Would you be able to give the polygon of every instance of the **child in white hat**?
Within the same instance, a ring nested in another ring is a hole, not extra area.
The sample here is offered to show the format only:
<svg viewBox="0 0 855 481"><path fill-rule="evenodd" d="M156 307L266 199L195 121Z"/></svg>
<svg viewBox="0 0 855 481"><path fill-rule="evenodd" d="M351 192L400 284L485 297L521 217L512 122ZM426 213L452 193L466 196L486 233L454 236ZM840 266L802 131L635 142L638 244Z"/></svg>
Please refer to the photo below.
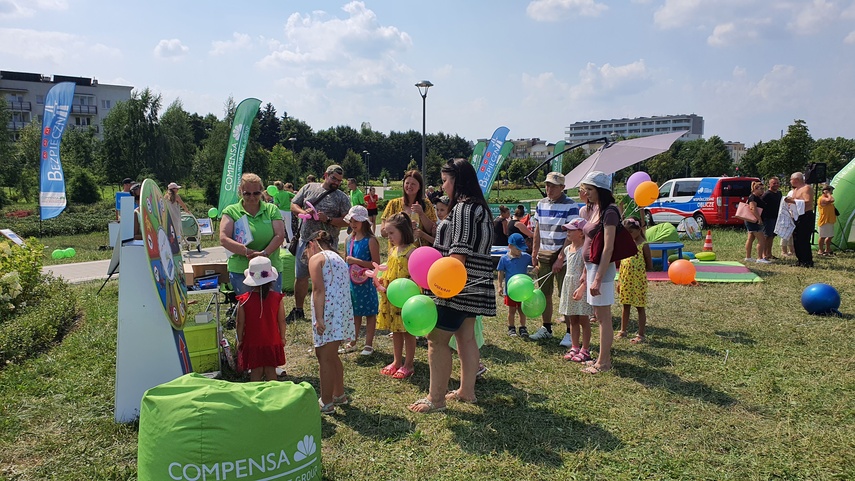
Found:
<svg viewBox="0 0 855 481"><path fill-rule="evenodd" d="M241 370L250 370L250 381L277 380L276 367L285 364L286 360L284 351L286 329L285 314L282 294L270 288L279 275L268 257L257 256L251 259L245 274L244 285L251 289L247 292L236 297L239 302L236 326L237 333L238 365Z"/></svg>

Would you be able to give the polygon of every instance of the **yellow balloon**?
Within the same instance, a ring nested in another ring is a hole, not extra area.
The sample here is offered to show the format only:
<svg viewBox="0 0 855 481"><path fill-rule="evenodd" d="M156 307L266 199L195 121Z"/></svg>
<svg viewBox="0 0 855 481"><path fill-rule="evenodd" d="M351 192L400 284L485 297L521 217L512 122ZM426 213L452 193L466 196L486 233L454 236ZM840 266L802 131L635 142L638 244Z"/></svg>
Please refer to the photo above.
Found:
<svg viewBox="0 0 855 481"><path fill-rule="evenodd" d="M467 272L462 262L455 258L451 257L444 257L434 262L429 269L427 278L429 288L437 297L444 298L449 298L458 294L462 291L467 279Z"/></svg>
<svg viewBox="0 0 855 481"><path fill-rule="evenodd" d="M649 181L645 181L638 185L634 194L634 200L639 207L646 207L650 205L658 198L659 192L659 188L656 183Z"/></svg>

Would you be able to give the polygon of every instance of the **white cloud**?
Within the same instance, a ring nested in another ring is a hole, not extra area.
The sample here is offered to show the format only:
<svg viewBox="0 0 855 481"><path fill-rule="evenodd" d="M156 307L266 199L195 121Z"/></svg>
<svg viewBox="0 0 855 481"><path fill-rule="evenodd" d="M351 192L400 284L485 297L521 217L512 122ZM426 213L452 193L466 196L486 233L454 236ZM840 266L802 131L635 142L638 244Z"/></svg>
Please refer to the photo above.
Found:
<svg viewBox="0 0 855 481"><path fill-rule="evenodd" d="M68 9L68 4L66 0L0 0L0 19L8 19L30 17L34 16L37 12L47 10L56 10L63 11Z"/></svg>
<svg viewBox="0 0 855 481"><path fill-rule="evenodd" d="M645 90L650 86L653 75L643 59L624 65L612 65L607 63L601 66L589 62L584 69L579 72L579 81L575 85L559 78L552 72L547 72L536 75L522 74L522 84L526 95L522 101L523 105L532 106L571 103L575 105L596 103L595 101L634 94Z"/></svg>
<svg viewBox="0 0 855 481"><path fill-rule="evenodd" d="M299 78L285 79L286 83L296 82L319 86L352 87L376 86L393 83L393 79L412 71L397 60L412 44L411 36L393 26L381 25L374 12L366 8L362 1L354 1L344 5L345 18L333 17L320 10L307 15L293 13L286 22L282 39L261 39L272 51L256 63L259 67L270 69L300 70Z"/></svg>
<svg viewBox="0 0 855 481"><path fill-rule="evenodd" d="M704 97L716 100L717 106L710 106L716 110L731 111L740 115L750 115L754 112L773 112L782 111L795 107L806 107L809 102L811 87L810 82L792 65L779 65L774 66L759 78L753 77L745 68L736 67L730 80L704 82L701 89L705 91Z"/></svg>
<svg viewBox="0 0 855 481"><path fill-rule="evenodd" d="M576 16L587 17L597 17L609 8L604 4L598 3L594 0L533 0L528 5L526 11L527 15L531 18L538 21L559 21Z"/></svg>
<svg viewBox="0 0 855 481"><path fill-rule="evenodd" d="M186 55L189 51L189 47L185 46L179 39L172 38L174 39L166 39L160 40L154 49L154 55L159 58L170 59L178 59Z"/></svg>
<svg viewBox="0 0 855 481"><path fill-rule="evenodd" d="M701 0L666 0L664 4L654 13L654 22L659 28L666 29L682 27L689 23L694 21L697 13L700 9L701 5Z"/></svg>
<svg viewBox="0 0 855 481"><path fill-rule="evenodd" d="M741 45L748 41L753 41L762 37L764 33L771 25L771 19L743 19L718 25L714 28L712 33L707 39L707 44L714 47L723 47Z"/></svg>
<svg viewBox="0 0 855 481"><path fill-rule="evenodd" d="M208 55L217 56L246 49L250 47L252 43L251 37L247 34L245 34L234 32L231 40L219 41L213 41L211 50L210 50Z"/></svg>
<svg viewBox="0 0 855 481"><path fill-rule="evenodd" d="M29 29L0 28L0 53L22 58L29 61L48 61L57 66L73 65L82 58L94 55L106 55L112 57L120 57L121 53L118 49L95 43L85 37L61 32L41 31Z"/></svg>
<svg viewBox="0 0 855 481"><path fill-rule="evenodd" d="M794 13L794 17L788 24L788 28L797 34L804 35L815 34L835 21L839 15L837 6L832 2L825 0L814 0L809 3L802 6L802 8Z"/></svg>
<svg viewBox="0 0 855 481"><path fill-rule="evenodd" d="M855 31L851 31L844 39L844 43L847 44L855 44Z"/></svg>

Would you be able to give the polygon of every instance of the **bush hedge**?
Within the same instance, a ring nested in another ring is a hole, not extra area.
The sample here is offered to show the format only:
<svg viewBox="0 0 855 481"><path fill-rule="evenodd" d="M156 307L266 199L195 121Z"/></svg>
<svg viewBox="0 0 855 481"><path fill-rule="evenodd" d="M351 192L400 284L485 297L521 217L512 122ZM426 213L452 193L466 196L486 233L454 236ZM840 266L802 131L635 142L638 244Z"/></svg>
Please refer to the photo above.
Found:
<svg viewBox="0 0 855 481"><path fill-rule="evenodd" d="M115 220L115 212L114 201L103 201L90 205L69 205L61 215L55 218L40 222L37 210L32 211L28 216L19 217L16 212L4 212L2 222L5 226L24 238L82 234L107 231L109 222Z"/></svg>
<svg viewBox="0 0 855 481"><path fill-rule="evenodd" d="M44 350L64 335L73 324L78 314L78 307L70 286L63 280L51 277L44 277L34 290L33 304L22 306L17 315L0 324L0 367L25 360Z"/></svg>
<svg viewBox="0 0 855 481"><path fill-rule="evenodd" d="M36 239L30 238L22 247L7 240L0 241L0 324L13 315L18 307L30 301L37 285L41 282L41 272L43 257L43 247Z"/></svg>

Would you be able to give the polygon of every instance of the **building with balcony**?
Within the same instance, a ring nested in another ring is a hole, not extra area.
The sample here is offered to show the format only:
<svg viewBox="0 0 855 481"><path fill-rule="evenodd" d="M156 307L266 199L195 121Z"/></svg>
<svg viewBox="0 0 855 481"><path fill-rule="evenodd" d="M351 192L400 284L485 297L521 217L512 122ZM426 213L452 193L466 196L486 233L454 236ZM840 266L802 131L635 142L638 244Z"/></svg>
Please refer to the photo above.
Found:
<svg viewBox="0 0 855 481"><path fill-rule="evenodd" d="M117 85L100 84L97 79L56 75L50 76L33 73L6 71L0 70L0 96L11 113L11 119L6 128L12 132L13 138L17 139L16 132L32 122L42 123L44 110L44 102L48 92L56 83L73 81L76 85L71 113L67 125L73 129L94 129L99 138L103 135L102 120L118 102L129 100L133 87Z"/></svg>
<svg viewBox="0 0 855 481"><path fill-rule="evenodd" d="M628 138L645 137L679 131L688 130L687 134L678 140L693 140L703 138L704 128L703 117L693 114L688 115L677 115L615 119L594 121L586 121L573 123L565 129L565 140L569 145L604 137L608 138L614 133L617 137Z"/></svg>
<svg viewBox="0 0 855 481"><path fill-rule="evenodd" d="M746 152L745 143L729 141L724 143L734 163L738 165L741 161Z"/></svg>

